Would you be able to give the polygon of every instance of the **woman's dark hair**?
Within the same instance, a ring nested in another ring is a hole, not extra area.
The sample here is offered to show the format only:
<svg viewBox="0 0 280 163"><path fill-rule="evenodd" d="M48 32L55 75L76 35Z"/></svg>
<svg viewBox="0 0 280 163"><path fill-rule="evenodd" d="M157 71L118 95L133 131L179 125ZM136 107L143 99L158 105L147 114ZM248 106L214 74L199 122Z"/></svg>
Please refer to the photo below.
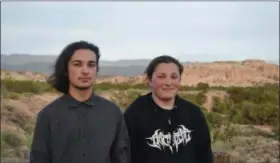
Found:
<svg viewBox="0 0 280 163"><path fill-rule="evenodd" d="M81 49L87 49L92 51L96 54L97 72L99 68L99 61L100 55L99 48L96 46L88 42L84 41L77 41L79 42L75 42L71 43L64 48L58 57L55 63L54 67L54 71L52 75L47 79L47 82L58 91L65 94L68 94L69 88L68 68L68 63L70 60L75 51Z"/></svg>
<svg viewBox="0 0 280 163"><path fill-rule="evenodd" d="M173 63L177 65L179 70L179 74L181 75L183 71L184 68L182 64L180 64L180 62L176 59L170 56L166 55L162 55L162 56L157 57L152 60L149 64L145 71L146 74L148 79L151 79L153 74L153 73L158 65L162 63Z"/></svg>

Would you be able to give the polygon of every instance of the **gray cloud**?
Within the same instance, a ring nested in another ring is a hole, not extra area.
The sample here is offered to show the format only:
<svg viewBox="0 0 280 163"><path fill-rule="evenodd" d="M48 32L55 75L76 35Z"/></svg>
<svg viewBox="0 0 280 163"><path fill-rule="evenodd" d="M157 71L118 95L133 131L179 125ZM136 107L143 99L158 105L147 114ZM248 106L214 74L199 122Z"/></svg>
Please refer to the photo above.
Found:
<svg viewBox="0 0 280 163"><path fill-rule="evenodd" d="M271 58L279 58L279 11L277 2L145 2L108 2L104 3L90 2L53 2L37 3L33 2L11 3L2 3L1 19L2 23L1 45L3 53L29 53L58 54L63 47L70 42L83 39L91 41L97 44L101 48L104 59L141 58L149 58L166 53L171 54L181 59L204 60L228 60L233 59L258 58L262 59Z"/></svg>

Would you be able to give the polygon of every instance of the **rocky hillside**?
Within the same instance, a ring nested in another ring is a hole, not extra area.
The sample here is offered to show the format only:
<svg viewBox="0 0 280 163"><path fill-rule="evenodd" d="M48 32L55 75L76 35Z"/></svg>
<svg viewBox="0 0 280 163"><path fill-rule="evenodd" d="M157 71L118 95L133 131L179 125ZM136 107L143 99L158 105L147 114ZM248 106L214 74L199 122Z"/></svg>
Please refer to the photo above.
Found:
<svg viewBox="0 0 280 163"><path fill-rule="evenodd" d="M202 63L196 63L184 65L184 71L182 77L182 85L196 85L200 82L207 83L211 86L249 86L257 84L274 83L279 83L279 66L274 64L270 64L264 61L260 60L246 60L239 62L224 62ZM97 81L101 83L103 82L126 83L144 83L145 78L142 74L138 76L130 77L110 77Z"/></svg>
<svg viewBox="0 0 280 163"><path fill-rule="evenodd" d="M249 86L257 84L274 83L279 83L279 65L271 64L266 62L262 60L245 60L240 62L233 62L229 61L208 63L196 63L188 64L184 65L184 71L182 77L181 85L190 85L188 86L196 85L200 82L207 83L211 86ZM99 77L96 83L118 83L139 84L145 82L145 75L137 75L139 76L127 77L122 76L104 77ZM45 76L37 74L33 74L29 72L21 72L1 71L1 79L6 78L12 78L18 80L25 80L27 79L45 81Z"/></svg>
<svg viewBox="0 0 280 163"><path fill-rule="evenodd" d="M40 81L44 81L46 80L46 76L42 75L43 74L34 73L23 71L15 71L5 70L1 70L1 79L5 79L22 80L29 80Z"/></svg>

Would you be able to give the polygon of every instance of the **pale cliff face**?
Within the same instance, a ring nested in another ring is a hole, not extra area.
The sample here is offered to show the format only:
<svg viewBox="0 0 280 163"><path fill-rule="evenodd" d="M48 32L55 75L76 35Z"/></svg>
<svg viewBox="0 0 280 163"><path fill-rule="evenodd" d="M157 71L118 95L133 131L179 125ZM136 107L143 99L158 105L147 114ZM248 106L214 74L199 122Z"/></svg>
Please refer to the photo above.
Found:
<svg viewBox="0 0 280 163"><path fill-rule="evenodd" d="M184 71L182 75L182 80L181 85L195 85L200 82L207 83L212 86L228 86L232 85L237 86L249 86L254 84L275 83L279 82L279 65L270 64L260 60L247 60L240 62L225 62L203 63L197 63L189 64L184 66ZM120 77L122 76L114 77L109 77L98 81L98 83L106 82L115 83L130 83L128 84L135 83L133 84L143 83L146 77L140 74L139 76L129 77Z"/></svg>
<svg viewBox="0 0 280 163"><path fill-rule="evenodd" d="M184 66L184 71L182 75L182 85L189 85L189 86L198 84L200 82L207 83L211 86L250 86L255 84L274 83L279 83L279 66L277 65L267 63L261 60L246 60L241 62L233 62L227 61L223 62L203 63L198 63L188 64ZM103 77L97 79L96 83L118 83L137 84L145 82L145 75L137 75L139 76L127 77L118 76L110 77ZM45 81L45 76L28 72L17 72L1 71L1 79L9 77L16 80L36 80Z"/></svg>

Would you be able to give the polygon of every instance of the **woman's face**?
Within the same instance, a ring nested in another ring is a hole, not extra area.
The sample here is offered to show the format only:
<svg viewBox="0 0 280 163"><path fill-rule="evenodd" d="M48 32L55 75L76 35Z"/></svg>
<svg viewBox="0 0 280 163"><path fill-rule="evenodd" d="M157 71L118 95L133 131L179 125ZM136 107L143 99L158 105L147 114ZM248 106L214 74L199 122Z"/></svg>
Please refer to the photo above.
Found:
<svg viewBox="0 0 280 163"><path fill-rule="evenodd" d="M179 86L181 81L181 79L178 66L176 64L172 63L160 63L156 68L153 73L151 78L149 82L149 84L156 97L160 99L161 100L169 100L175 97L178 91Z"/></svg>

